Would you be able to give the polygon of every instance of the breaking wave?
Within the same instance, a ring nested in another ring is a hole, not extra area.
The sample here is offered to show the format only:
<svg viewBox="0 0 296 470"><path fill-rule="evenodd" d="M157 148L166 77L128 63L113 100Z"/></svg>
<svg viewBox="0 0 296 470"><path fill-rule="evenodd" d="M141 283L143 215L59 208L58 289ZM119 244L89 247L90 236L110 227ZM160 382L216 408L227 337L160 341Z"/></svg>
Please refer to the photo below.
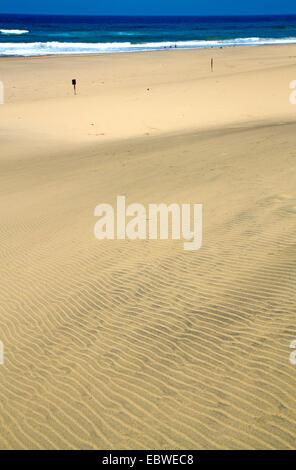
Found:
<svg viewBox="0 0 296 470"><path fill-rule="evenodd" d="M3 34L11 35L14 34L18 35L27 33L30 31L26 30L10 29L0 29L0 33Z"/></svg>
<svg viewBox="0 0 296 470"><path fill-rule="evenodd" d="M0 42L0 55L28 56L49 55L76 54L98 53L131 52L139 51L160 50L166 48L172 48L189 49L200 48L219 47L242 46L242 45L249 46L275 44L291 44L296 43L296 37L278 38L267 38L252 37L248 38L242 38L218 40L203 40L168 42L151 42L134 44L129 42L90 43L53 42L3 43ZM21 34L20 30L0 30L0 32L7 31L19 31L11 34ZM23 29L22 33L27 32Z"/></svg>

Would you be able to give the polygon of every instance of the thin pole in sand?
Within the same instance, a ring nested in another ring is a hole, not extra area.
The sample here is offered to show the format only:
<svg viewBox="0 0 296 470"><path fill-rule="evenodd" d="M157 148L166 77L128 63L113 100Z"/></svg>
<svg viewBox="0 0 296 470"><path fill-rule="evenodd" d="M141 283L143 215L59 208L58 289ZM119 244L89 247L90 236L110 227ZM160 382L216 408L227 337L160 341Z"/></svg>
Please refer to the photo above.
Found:
<svg viewBox="0 0 296 470"><path fill-rule="evenodd" d="M72 79L72 84L74 88L74 95L76 95L76 79Z"/></svg>
<svg viewBox="0 0 296 470"><path fill-rule="evenodd" d="M211 58L211 70L213 73L213 68L214 62L213 58Z"/></svg>

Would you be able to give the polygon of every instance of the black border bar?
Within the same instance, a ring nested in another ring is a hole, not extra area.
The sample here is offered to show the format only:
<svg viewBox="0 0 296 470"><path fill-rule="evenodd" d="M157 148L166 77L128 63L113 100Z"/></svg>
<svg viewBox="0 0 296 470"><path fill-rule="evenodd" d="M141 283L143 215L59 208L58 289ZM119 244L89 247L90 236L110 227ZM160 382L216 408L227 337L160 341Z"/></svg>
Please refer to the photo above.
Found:
<svg viewBox="0 0 296 470"><path fill-rule="evenodd" d="M281 469L284 465L295 467L295 450L283 451L277 450L271 451L249 450L236 451L218 450L191 450L140 450L136 451L120 450L61 450L43 451L35 450L15 451L5 450L0 452L0 459L6 458L10 465L14 464L23 466L27 464L30 469L35 468L40 469L45 464L50 468L57 465L69 468L69 465L80 466L85 469L108 468L119 468L133 469L158 467L175 468L191 468L208 469L214 465L225 466L226 469L233 468L239 470L240 466L253 464L260 465L265 469L267 465L272 465Z"/></svg>

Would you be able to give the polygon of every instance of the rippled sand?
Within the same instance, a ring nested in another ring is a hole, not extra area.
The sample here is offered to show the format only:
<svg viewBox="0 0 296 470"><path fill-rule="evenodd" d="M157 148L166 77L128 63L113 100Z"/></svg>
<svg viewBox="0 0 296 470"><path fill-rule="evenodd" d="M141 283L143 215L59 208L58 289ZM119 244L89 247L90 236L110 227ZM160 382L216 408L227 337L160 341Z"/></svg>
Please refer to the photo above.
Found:
<svg viewBox="0 0 296 470"><path fill-rule="evenodd" d="M296 339L296 223L296 191L295 108L289 102L289 82L296 78L294 46L194 51L176 51L102 56L1 59L1 78L5 84L6 104L0 107L0 216L0 337L5 347L5 362L0 367L0 447L4 449L226 449L295 449L296 425L296 368L289 361L291 341ZM182 241L97 241L93 235L95 205L105 202L115 205L117 195L125 195L128 203L203 203L203 245L200 251L184 252ZM71 78L78 79L78 96L72 96ZM210 73L209 60L214 55L215 71Z"/></svg>

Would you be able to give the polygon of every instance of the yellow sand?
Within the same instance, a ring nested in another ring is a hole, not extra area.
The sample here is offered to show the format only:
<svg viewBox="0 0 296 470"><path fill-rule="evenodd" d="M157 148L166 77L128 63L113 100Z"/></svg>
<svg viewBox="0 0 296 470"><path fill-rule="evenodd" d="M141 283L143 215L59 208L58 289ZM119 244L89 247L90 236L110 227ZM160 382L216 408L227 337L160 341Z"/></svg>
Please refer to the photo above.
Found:
<svg viewBox="0 0 296 470"><path fill-rule="evenodd" d="M296 46L261 47L57 57L0 59L0 78L5 84L5 104L0 107L0 215L0 337L5 347L5 364L0 366L0 447L4 449L175 449L280 449L295 448L296 426L296 366L289 364L290 344L296 337L296 242L296 176L295 121L296 107L289 103L289 83L296 78ZM204 220L203 246L200 251L184 252L182 241L97 241L93 235L95 205L105 202L115 205L117 195L125 195L128 203L203 203ZM76 77L78 96L73 95L71 79ZM214 72L210 71L210 58L214 57Z"/></svg>

